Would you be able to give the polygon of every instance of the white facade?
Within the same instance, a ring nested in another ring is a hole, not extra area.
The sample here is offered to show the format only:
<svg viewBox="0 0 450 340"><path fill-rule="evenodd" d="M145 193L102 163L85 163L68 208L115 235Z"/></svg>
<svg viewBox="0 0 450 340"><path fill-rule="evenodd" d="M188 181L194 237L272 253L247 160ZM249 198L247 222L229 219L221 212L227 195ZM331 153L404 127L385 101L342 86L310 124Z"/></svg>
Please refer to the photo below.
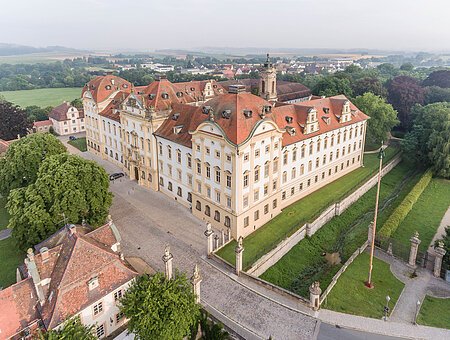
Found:
<svg viewBox="0 0 450 340"><path fill-rule="evenodd" d="M66 119L62 120L58 120L54 118L50 117L50 119L52 122L54 131L59 135L67 135L85 131L85 120L83 116L80 116L80 113L77 108L71 106L67 112Z"/></svg>

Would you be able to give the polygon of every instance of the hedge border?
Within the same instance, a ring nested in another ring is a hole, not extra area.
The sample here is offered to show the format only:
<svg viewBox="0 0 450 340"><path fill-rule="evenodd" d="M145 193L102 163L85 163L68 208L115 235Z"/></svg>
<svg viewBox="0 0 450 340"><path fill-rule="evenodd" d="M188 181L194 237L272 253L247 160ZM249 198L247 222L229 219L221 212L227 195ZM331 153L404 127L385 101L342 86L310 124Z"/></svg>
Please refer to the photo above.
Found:
<svg viewBox="0 0 450 340"><path fill-rule="evenodd" d="M396 231L399 226L409 213L416 202L430 182L432 177L432 171L428 170L423 174L421 178L412 189L409 193L389 217L383 225L379 232L379 235L385 237L390 237Z"/></svg>

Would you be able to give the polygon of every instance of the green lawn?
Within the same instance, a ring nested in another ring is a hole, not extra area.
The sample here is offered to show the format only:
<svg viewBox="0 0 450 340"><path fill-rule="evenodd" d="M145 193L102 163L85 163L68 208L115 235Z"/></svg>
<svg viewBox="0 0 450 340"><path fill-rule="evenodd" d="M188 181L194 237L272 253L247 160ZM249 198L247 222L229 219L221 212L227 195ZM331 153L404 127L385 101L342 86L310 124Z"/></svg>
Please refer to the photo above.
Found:
<svg viewBox="0 0 450 340"><path fill-rule="evenodd" d="M388 264L374 257L372 281L375 288L369 289L363 284L367 279L368 273L369 257L369 253L361 253L341 276L323 304L322 308L330 309L338 312L380 319L385 315L383 310L386 303L386 295L391 298L389 305L391 311L395 305L402 291L404 284L396 278L391 272Z"/></svg>
<svg viewBox="0 0 450 340"><path fill-rule="evenodd" d="M434 327L445 328L450 329L450 298L437 298L431 297L427 295L424 300L421 306L417 321L418 324Z"/></svg>
<svg viewBox="0 0 450 340"><path fill-rule="evenodd" d="M0 287L6 287L16 282L16 269L23 261L25 254L23 254L19 251L14 243L13 239L11 237L0 241L0 258L2 262L0 268Z"/></svg>
<svg viewBox="0 0 450 340"><path fill-rule="evenodd" d="M5 229L9 221L9 216L5 207L7 201L6 198L0 196L0 230Z"/></svg>
<svg viewBox="0 0 450 340"><path fill-rule="evenodd" d="M69 144L75 147L81 151L83 152L87 151L86 137L81 137L83 138L78 138L75 140L69 140L68 143Z"/></svg>
<svg viewBox="0 0 450 340"><path fill-rule="evenodd" d="M406 217L399 226L396 231L392 236L395 239L408 246L410 245L410 239L414 232L418 230L421 243L419 246L419 251L426 251L432 240L436 232L445 213L450 205L450 180L433 178L429 184L425 189Z"/></svg>
<svg viewBox="0 0 450 340"><path fill-rule="evenodd" d="M60 104L64 101L71 101L81 96L81 88L48 88L44 89L25 90L17 91L8 91L0 92L0 96L4 96L6 100L10 101L22 107L30 106L35 105L42 107L51 106L56 106Z"/></svg>
<svg viewBox="0 0 450 340"><path fill-rule="evenodd" d="M378 160L376 154L369 154L364 156L364 161L365 167L359 168L335 181L303 198L287 207L276 217L244 239L244 245L243 266L246 270L257 260L277 245L282 240L293 233L306 222L314 220L321 212L332 204L340 200L362 184L376 172L378 168ZM234 250L237 242L233 241L217 252L218 255L234 265L235 262L235 255ZM388 147L386 150L385 164L398 152L397 148Z"/></svg>
<svg viewBox="0 0 450 340"><path fill-rule="evenodd" d="M369 224L373 219L373 214L376 191L375 186L365 194L342 214L335 217L315 233L312 237L303 239L296 245L273 266L260 276L261 278L302 296L308 297L308 289L312 282L319 281L323 289L328 286L336 272L341 268L342 264L329 264L322 253L339 253L341 263L345 263L352 253L367 240L367 229ZM380 195L380 210L378 222L382 223L390 215L392 211L403 199L420 178L420 173L416 173L412 165L403 161L384 177L382 181Z"/></svg>

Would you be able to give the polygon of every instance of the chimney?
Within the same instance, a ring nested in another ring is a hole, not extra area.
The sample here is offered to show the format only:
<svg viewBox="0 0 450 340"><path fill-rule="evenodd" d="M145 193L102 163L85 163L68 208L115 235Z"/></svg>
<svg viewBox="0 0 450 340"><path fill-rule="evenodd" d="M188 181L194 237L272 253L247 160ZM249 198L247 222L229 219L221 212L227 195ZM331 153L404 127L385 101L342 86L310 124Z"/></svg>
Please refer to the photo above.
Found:
<svg viewBox="0 0 450 340"><path fill-rule="evenodd" d="M41 259L42 257L42 262L46 262L49 258L49 251L47 247L43 247L40 249Z"/></svg>
<svg viewBox="0 0 450 340"><path fill-rule="evenodd" d="M29 277L31 277L33 281L38 299L42 307L45 301L43 290L41 285L41 281L38 269L36 265L33 251L30 247L27 252L27 257L25 260L25 264L27 268Z"/></svg>
<svg viewBox="0 0 450 340"><path fill-rule="evenodd" d="M229 85L228 89L228 93L232 94L236 94L246 92L246 88L245 85L239 84L232 84L234 85Z"/></svg>

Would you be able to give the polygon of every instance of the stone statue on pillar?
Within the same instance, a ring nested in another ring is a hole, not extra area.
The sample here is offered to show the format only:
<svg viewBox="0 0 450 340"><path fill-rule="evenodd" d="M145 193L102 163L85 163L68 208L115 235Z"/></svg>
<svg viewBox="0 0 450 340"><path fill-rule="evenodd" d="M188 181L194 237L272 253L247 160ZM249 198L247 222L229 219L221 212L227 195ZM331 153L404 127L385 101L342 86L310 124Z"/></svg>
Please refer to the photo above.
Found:
<svg viewBox="0 0 450 340"><path fill-rule="evenodd" d="M446 253L446 251L444 248L444 244L441 240L440 242L439 240L438 245L435 249L435 251L436 257L435 255L434 269L433 273L435 277L439 278L441 273L442 263L443 258Z"/></svg>
<svg viewBox="0 0 450 340"><path fill-rule="evenodd" d="M211 227L211 223L208 222L206 225L206 230L204 233L207 239L207 254L209 258L213 252L213 236L214 232L213 232Z"/></svg>
<svg viewBox="0 0 450 340"><path fill-rule="evenodd" d="M241 235L238 240L238 243L235 249L236 259L236 273L239 277L241 270L242 272L243 254L244 249L243 244L243 238Z"/></svg>
<svg viewBox="0 0 450 340"><path fill-rule="evenodd" d="M199 269L197 264L195 264L192 277L191 278L191 282L193 287L193 291L195 295L196 303L200 303L200 284L202 280L201 275L200 277Z"/></svg>
<svg viewBox="0 0 450 340"><path fill-rule="evenodd" d="M310 307L314 309L316 312L320 307L320 296L322 292L321 288L320 287L320 283L317 281L316 281L310 286L309 290L310 294Z"/></svg>
<svg viewBox="0 0 450 340"><path fill-rule="evenodd" d="M173 275L173 270L172 266L173 256L170 252L170 248L169 245L166 245L163 257L162 258L165 264L165 276L168 280L172 279Z"/></svg>

